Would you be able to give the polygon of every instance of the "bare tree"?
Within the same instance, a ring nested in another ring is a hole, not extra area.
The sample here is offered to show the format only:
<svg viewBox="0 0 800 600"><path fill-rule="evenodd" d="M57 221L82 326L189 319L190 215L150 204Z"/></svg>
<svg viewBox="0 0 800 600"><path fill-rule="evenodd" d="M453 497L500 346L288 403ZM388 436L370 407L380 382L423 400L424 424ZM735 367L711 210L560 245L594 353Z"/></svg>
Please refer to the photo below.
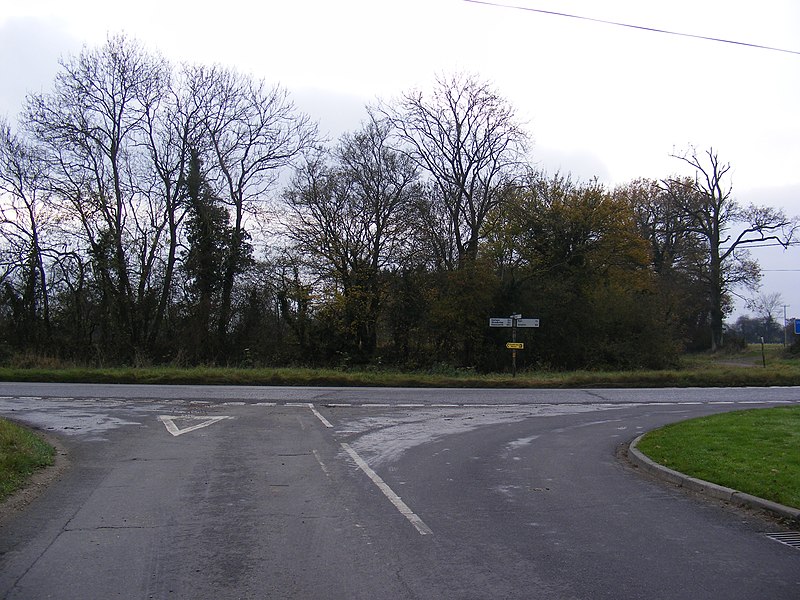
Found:
<svg viewBox="0 0 800 600"><path fill-rule="evenodd" d="M139 187L159 205L163 218L161 222L164 251L159 255L153 255L159 262L158 270L161 278L160 293L153 312L153 322L149 332L148 347L153 348L162 330L170 304L176 295L175 284L178 261L178 250L181 243L181 227L188 211L187 192L187 177L191 169L191 158L208 150L202 138L201 105L198 101L197 90L199 83L194 77L198 71L190 67L185 67L177 75L172 73L159 101L146 107L143 122L144 145L149 155L150 170L139 174Z"/></svg>
<svg viewBox="0 0 800 600"><path fill-rule="evenodd" d="M777 332L783 329L778 323L777 316L784 303L783 299L780 293L762 293L748 300L747 305L748 309L754 311L759 318L764 339L769 339L769 335L773 331Z"/></svg>
<svg viewBox="0 0 800 600"><path fill-rule="evenodd" d="M162 208L137 185L138 174L149 168L146 154L141 151L142 129L147 111L161 97L167 69L164 61L145 52L137 43L120 36L109 39L102 48L82 51L79 55L62 61L62 69L56 76L53 93L29 95L25 111L25 126L34 133L47 152L51 168L50 188L61 203L60 209L75 222L77 235L88 244L96 277L110 311L105 330L118 332L120 339L108 340L125 353L134 356L140 352L151 316L146 300L152 293L152 267L160 248L163 217Z"/></svg>
<svg viewBox="0 0 800 600"><path fill-rule="evenodd" d="M771 207L751 205L742 209L735 200L728 176L730 164L721 161L712 147L701 154L691 147L686 153L674 156L695 169L694 178L689 180L673 179L665 183L687 221L687 232L700 236L706 247L705 266L709 316L711 328L711 350L715 351L722 347L723 320L728 309L727 304L729 291L736 285L754 286L761 277L757 263L749 259L745 248L771 242L787 247L793 240L797 226L796 219L788 218L782 210Z"/></svg>
<svg viewBox="0 0 800 600"><path fill-rule="evenodd" d="M308 116L298 112L288 96L288 92L277 86L270 88L262 81L243 76L233 71L216 67L208 69L197 67L192 77L197 82L197 104L202 107L200 117L204 135L213 156L213 163L209 160L209 177L216 182L216 192L232 213L232 231L231 250L223 272L222 292L217 330L221 342L225 339L231 319L233 291L235 279L249 259L247 217L257 215L260 206L267 200L266 195L284 167L291 166L316 139L317 129Z"/></svg>
<svg viewBox="0 0 800 600"><path fill-rule="evenodd" d="M45 238L52 231L55 217L47 199L44 164L33 146L28 144L12 131L10 125L4 120L0 120L0 219L0 237L3 243L0 252L0 283L4 284L6 292L16 294L21 314L19 318L22 326L18 336L36 342L39 320L44 326L45 338L49 337L50 325L50 287L45 262L47 253L53 259L54 249L49 246Z"/></svg>
<svg viewBox="0 0 800 600"><path fill-rule="evenodd" d="M299 170L286 196L288 214L286 232L298 251L306 255L319 276L334 282L344 297L347 326L353 329L358 349L369 355L376 347L376 325L384 294L380 272L400 264L407 253L410 230L409 216L413 200L418 196L417 169L410 158L389 148L390 125L371 112L369 119L360 130L343 136L333 154L334 165L326 164L325 155L315 157Z"/></svg>
<svg viewBox="0 0 800 600"><path fill-rule="evenodd" d="M430 95L416 90L405 93L394 105L383 105L382 109L394 126L401 147L428 175L437 192L430 200L437 204L428 210L429 214L445 214L448 220L447 229L452 233L457 256L450 268L460 267L476 259L483 226L488 215L503 199L508 185L520 168L527 146L527 136L518 122L513 108L488 85L473 76L456 75L451 77L439 76Z"/></svg>

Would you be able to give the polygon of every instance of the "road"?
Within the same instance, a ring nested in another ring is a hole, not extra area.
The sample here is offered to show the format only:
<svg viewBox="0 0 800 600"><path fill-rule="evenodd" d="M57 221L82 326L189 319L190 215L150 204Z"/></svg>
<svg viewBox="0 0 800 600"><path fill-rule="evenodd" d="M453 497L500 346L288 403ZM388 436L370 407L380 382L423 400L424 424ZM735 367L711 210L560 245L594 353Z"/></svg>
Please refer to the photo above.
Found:
<svg viewBox="0 0 800 600"><path fill-rule="evenodd" d="M800 388L681 390L441 390L0 384L0 413L57 435L68 452L71 467L25 510L0 520L0 598L341 598L442 599L533 598L552 599L655 598L800 599L800 551L768 537L782 528L769 519L699 498L640 474L619 457L619 449L641 432L682 419L731 410L800 403Z"/></svg>

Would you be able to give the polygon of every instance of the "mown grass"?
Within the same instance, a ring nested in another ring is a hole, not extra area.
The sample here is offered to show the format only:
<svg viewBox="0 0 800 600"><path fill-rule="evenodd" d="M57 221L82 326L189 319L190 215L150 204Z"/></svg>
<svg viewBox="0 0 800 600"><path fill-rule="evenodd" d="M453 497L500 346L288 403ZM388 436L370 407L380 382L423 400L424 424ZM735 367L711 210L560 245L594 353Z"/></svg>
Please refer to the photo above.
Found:
<svg viewBox="0 0 800 600"><path fill-rule="evenodd" d="M638 445L639 450L656 462L682 473L789 506L800 508L800 406L750 410L720 414L673 424L646 434Z"/></svg>
<svg viewBox="0 0 800 600"><path fill-rule="evenodd" d="M40 469L53 464L55 452L54 448L30 431L7 420L0 419L0 503L13 493L24 486L30 476Z"/></svg>
<svg viewBox="0 0 800 600"><path fill-rule="evenodd" d="M75 366L34 366L0 368L0 381L162 384L323 386L509 388L631 387L722 387L800 385L800 358L785 356L781 344L767 348L767 366L763 368L760 347L754 347L744 353L714 355L706 354L685 356L677 368L668 370L596 371L569 371L535 370L519 372L516 378L509 373L484 374L444 367L427 371L401 371L371 367L342 369L193 367L189 368L155 367L86 368Z"/></svg>

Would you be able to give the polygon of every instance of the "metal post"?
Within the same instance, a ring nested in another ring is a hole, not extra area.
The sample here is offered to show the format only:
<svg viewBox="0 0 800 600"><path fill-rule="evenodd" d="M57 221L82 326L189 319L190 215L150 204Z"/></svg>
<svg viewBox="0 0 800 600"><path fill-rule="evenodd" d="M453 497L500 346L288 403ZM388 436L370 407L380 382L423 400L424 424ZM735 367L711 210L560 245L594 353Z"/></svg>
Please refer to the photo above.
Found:
<svg viewBox="0 0 800 600"><path fill-rule="evenodd" d="M516 342L517 319L517 315L512 315L512 342ZM517 350L513 348L512 353L512 377L516 378L516 360Z"/></svg>

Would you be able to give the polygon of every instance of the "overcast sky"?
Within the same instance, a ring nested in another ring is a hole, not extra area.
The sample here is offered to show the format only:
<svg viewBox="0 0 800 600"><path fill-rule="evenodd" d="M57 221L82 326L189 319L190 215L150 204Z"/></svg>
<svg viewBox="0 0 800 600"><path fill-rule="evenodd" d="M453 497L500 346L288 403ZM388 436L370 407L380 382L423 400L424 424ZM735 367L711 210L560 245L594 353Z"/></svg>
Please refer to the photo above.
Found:
<svg viewBox="0 0 800 600"><path fill-rule="evenodd" d="M669 156L694 144L700 150L713 147L732 167L734 194L741 203L773 204L792 215L800 214L800 55L619 27L589 21L454 0L264 0L257 2L234 0L210 4L180 0L140 0L122 3L90 0L4 0L0 12L0 114L14 119L28 91L49 91L61 57L103 44L109 34L125 33L174 62L219 63L288 88L299 107L310 114L333 137L359 126L366 103L393 97L408 89L429 87L437 73L470 72L492 82L527 124L533 140L531 160L550 172L560 170L584 179L596 177L611 186L639 177L662 178L675 173L691 175L684 164ZM780 48L800 52L800 3L796 0L675 0L659 3L625 0L498 0L499 3ZM791 316L800 313L800 271L800 246L786 251L774 247L757 253L764 270L764 292L780 292Z"/></svg>

